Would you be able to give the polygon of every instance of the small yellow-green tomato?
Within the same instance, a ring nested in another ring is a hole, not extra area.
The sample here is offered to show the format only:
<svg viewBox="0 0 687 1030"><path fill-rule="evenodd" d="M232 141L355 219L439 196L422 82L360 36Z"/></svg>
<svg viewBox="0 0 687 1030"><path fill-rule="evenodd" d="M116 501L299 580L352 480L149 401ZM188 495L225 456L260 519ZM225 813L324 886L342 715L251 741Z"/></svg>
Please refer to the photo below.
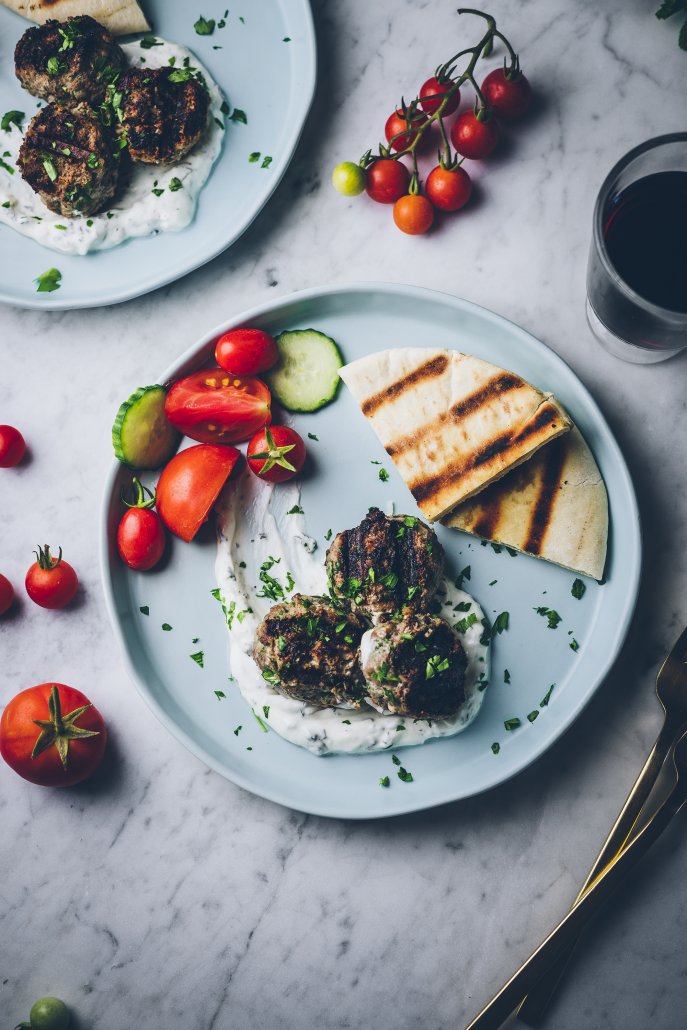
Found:
<svg viewBox="0 0 687 1030"><path fill-rule="evenodd" d="M345 196L356 196L363 192L365 185L365 172L360 166L350 161L345 161L335 167L332 174L332 181L333 185L338 192Z"/></svg>
<svg viewBox="0 0 687 1030"><path fill-rule="evenodd" d="M30 1024L31 1030L68 1030L71 1023L70 1011L64 1002L55 997L47 996L35 1002L30 1011Z"/></svg>

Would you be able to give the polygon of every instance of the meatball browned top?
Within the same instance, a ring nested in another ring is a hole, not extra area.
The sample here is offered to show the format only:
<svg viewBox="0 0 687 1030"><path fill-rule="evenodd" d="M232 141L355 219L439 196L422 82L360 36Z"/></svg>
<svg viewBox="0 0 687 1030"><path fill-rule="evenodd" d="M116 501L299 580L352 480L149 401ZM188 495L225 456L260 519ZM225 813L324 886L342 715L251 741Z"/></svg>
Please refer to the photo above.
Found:
<svg viewBox="0 0 687 1030"><path fill-rule="evenodd" d="M166 67L158 69L130 69L122 75L116 89L121 95L118 130L127 141L128 151L133 161L153 164L167 164L177 162L194 147L205 133L208 121L209 95L206 86L187 68Z"/></svg>
<svg viewBox="0 0 687 1030"><path fill-rule="evenodd" d="M57 100L76 102L84 100L96 105L103 100L107 86L116 80L125 63L124 53L106 28L90 17L85 15L71 18L64 22L49 20L44 25L28 28L15 47L15 69L22 86L34 95L50 101Z"/></svg>
<svg viewBox="0 0 687 1030"><path fill-rule="evenodd" d="M77 214L87 215L95 213L114 196L117 188L119 165L118 157L113 153L114 143L109 131L101 122L98 116L86 102L67 107L53 103L48 105L36 114L29 125L20 149L18 163L22 176L39 195L49 209L67 217Z"/></svg>
<svg viewBox="0 0 687 1030"><path fill-rule="evenodd" d="M326 562L331 591L337 597L350 599L368 614L396 611L409 604L418 607L426 607L433 597L443 572L445 554L433 530L416 517L403 515L388 517L379 508L371 508L358 527L338 533L327 551Z"/></svg>

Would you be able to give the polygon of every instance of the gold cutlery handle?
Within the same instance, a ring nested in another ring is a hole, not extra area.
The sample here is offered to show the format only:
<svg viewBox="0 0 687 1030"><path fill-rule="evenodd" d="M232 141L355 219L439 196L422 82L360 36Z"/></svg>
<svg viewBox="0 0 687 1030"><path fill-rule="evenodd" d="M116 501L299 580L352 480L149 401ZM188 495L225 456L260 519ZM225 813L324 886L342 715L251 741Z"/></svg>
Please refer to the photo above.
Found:
<svg viewBox="0 0 687 1030"><path fill-rule="evenodd" d="M664 761L680 728L671 720L665 720L655 743L597 857L575 900L575 904L583 897L590 884L621 849L629 837L636 823L642 808L652 790ZM518 1018L535 1027L541 1024L567 966L579 936L572 936L568 947L561 953L524 998L518 1010Z"/></svg>
<svg viewBox="0 0 687 1030"><path fill-rule="evenodd" d="M557 957L561 955L578 936L583 927L615 889L619 881L640 859L665 829L683 802L676 785L652 818L626 847L592 883L585 894L570 910L559 924L473 1021L468 1026L465 1030L497 1030L517 1006L518 1002L531 988Z"/></svg>

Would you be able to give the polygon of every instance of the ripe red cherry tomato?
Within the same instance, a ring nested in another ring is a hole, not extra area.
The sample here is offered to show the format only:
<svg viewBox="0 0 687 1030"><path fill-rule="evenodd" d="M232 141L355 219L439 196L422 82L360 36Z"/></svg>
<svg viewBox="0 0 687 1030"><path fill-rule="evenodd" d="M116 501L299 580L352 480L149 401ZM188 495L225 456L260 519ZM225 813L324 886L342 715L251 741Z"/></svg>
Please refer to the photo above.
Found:
<svg viewBox="0 0 687 1030"><path fill-rule="evenodd" d="M449 170L437 165L429 174L425 186L427 196L431 202L437 209L448 212L457 211L467 203L471 193L471 179L467 172L460 166Z"/></svg>
<svg viewBox="0 0 687 1030"><path fill-rule="evenodd" d="M389 158L379 158L366 172L366 190L369 196L378 203L394 203L407 192L410 179L410 174L407 168L400 161Z"/></svg>
<svg viewBox="0 0 687 1030"><path fill-rule="evenodd" d="M13 603L15 596L13 587L10 581L2 574L0 574L0 616L4 615L9 610Z"/></svg>
<svg viewBox="0 0 687 1030"><path fill-rule="evenodd" d="M426 120L421 116L417 115L408 121L404 116L402 111L395 110L388 118L385 125L385 135L392 148L398 152L404 150L412 144L416 137L416 132L406 130L418 127ZM392 138L397 136L399 137L392 142Z"/></svg>
<svg viewBox="0 0 687 1030"><path fill-rule="evenodd" d="M70 786L89 777L100 764L105 751L107 736L106 726L101 715L84 694L75 689L60 683L45 683L24 690L11 699L4 710L0 722L0 753L7 764L24 779L42 786Z"/></svg>
<svg viewBox="0 0 687 1030"><path fill-rule="evenodd" d="M26 445L23 436L16 428L8 425L0 425L0 468L8 468L13 467L19 464L24 456L26 449Z"/></svg>
<svg viewBox="0 0 687 1030"><path fill-rule="evenodd" d="M471 111L467 111L458 116L451 130L451 139L454 147L458 153L465 157L473 159L480 159L489 156L497 145L500 135L498 124L493 117L483 120L479 118Z"/></svg>
<svg viewBox="0 0 687 1030"><path fill-rule="evenodd" d="M250 441L247 451L248 466L259 478L272 483L280 483L291 479L300 472L305 462L306 452L304 441L296 431L289 427L275 425L260 431Z"/></svg>
<svg viewBox="0 0 687 1030"><path fill-rule="evenodd" d="M156 496L157 510L165 525L175 534L189 543L206 520L225 483L241 456L237 448L218 445L202 444L190 447L176 454L162 471L157 485Z"/></svg>
<svg viewBox="0 0 687 1030"><path fill-rule="evenodd" d="M204 442L223 444L249 439L257 429L271 421L270 409L271 397L268 388L261 380L251 377L235 377L221 368L210 368L192 374L173 384L167 395L165 403L165 413L169 421L190 438Z"/></svg>
<svg viewBox="0 0 687 1030"><path fill-rule="evenodd" d="M158 515L151 509L155 502L155 495L141 484L134 476L133 483L135 498L133 505L127 502L128 509L120 521L117 534L117 543L120 557L130 568L140 571L151 570L160 560L165 550L166 538L164 527Z"/></svg>
<svg viewBox="0 0 687 1030"><path fill-rule="evenodd" d="M434 218L434 210L431 203L425 196L418 194L409 194L400 198L394 205L393 216L396 226L405 233L412 235L424 234L432 225Z"/></svg>
<svg viewBox="0 0 687 1030"><path fill-rule="evenodd" d="M72 566L62 559L62 550L60 546L57 560L50 555L49 544L39 548L36 553L37 560L28 570L25 581L26 590L30 598L39 606L49 609L61 609L70 603L75 596L78 586L78 577Z"/></svg>
<svg viewBox="0 0 687 1030"><path fill-rule="evenodd" d="M235 375L245 375L252 376L269 369L279 360L279 354L276 343L272 336L258 329L244 328L229 331L220 338L215 347L215 360L221 368Z"/></svg>
<svg viewBox="0 0 687 1030"><path fill-rule="evenodd" d="M499 116L509 119L520 117L528 109L531 99L531 87L529 81L518 69L511 74L503 69L494 69L485 79L482 85L482 91L487 101L495 110Z"/></svg>
<svg viewBox="0 0 687 1030"><path fill-rule="evenodd" d="M441 82L434 76L426 80L420 90L421 106L426 113L431 114L435 112L441 104L444 95L453 85L451 79ZM458 108L460 101L460 90L456 91L444 108L443 115L447 116L453 114Z"/></svg>

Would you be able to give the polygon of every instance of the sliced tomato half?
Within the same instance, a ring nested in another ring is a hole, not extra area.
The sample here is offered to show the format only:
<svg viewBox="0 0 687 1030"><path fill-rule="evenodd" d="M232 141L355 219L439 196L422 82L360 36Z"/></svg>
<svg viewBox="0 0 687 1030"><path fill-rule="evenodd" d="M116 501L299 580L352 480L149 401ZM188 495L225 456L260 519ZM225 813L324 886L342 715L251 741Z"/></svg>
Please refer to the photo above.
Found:
<svg viewBox="0 0 687 1030"><path fill-rule="evenodd" d="M259 379L247 376L234 376L217 366L194 373L173 384L166 397L165 414L170 422L190 438L209 443L231 443L250 439L255 432L271 421L271 396L268 387Z"/></svg>
<svg viewBox="0 0 687 1030"><path fill-rule="evenodd" d="M191 541L206 520L222 489L242 454L235 448L221 445L199 444L188 448L175 455L162 471L156 489L156 503L157 511L166 526L176 535L187 542Z"/></svg>

